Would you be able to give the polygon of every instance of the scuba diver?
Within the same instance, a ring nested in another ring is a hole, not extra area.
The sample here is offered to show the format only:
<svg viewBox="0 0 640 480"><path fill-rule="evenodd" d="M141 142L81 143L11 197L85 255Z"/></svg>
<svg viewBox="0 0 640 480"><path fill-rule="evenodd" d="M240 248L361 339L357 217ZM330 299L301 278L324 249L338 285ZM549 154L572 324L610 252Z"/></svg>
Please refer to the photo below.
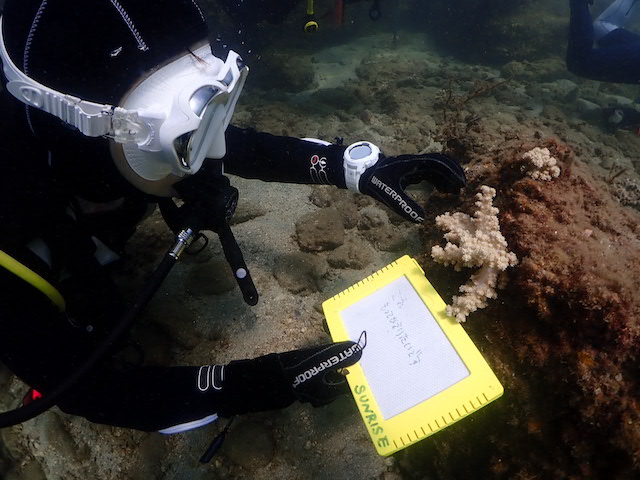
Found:
<svg viewBox="0 0 640 480"><path fill-rule="evenodd" d="M570 35L567 53L567 67L574 74L597 81L637 84L640 80L640 36L623 28L630 20L640 4L637 0L615 0L592 22L589 7L593 0L570 0L571 13L570 26ZM605 128L612 133L619 129L630 130L636 132L640 131L640 112L631 106L615 106L602 109L600 113L601 120Z"/></svg>
<svg viewBox="0 0 640 480"><path fill-rule="evenodd" d="M566 61L568 69L574 74L587 78L599 81L636 84L640 81L640 35L623 29L640 3L636 0L615 0L592 22L589 6L594 0L570 0L570 27L568 47Z"/></svg>
<svg viewBox="0 0 640 480"><path fill-rule="evenodd" d="M226 174L267 181L332 185L371 196L412 222L421 222L425 213L403 190L407 185L427 180L442 192L458 193L466 182L460 163L442 154L385 156L375 144L362 141L346 145L273 135L229 124L249 69L237 53L229 50L224 58L213 56L204 15L194 0L6 0L0 23L0 52L4 76L0 102L3 113L0 188L0 360L41 397L14 411L0 414L0 426L12 425L37 413L37 405L55 404L63 411L99 423L140 430L176 433L199 427L222 417L285 408L297 400L323 406L349 390L340 369L357 362L366 346L364 335L356 342L346 341L233 361L225 365L205 363L194 366L144 366L124 362L116 356L126 345L130 325L151 298L169 269L203 229L216 232L245 300L253 306L258 300L249 270L228 225L239 196ZM151 208L157 206L177 238L137 300L128 306L109 272L109 264L122 257L126 242Z"/></svg>

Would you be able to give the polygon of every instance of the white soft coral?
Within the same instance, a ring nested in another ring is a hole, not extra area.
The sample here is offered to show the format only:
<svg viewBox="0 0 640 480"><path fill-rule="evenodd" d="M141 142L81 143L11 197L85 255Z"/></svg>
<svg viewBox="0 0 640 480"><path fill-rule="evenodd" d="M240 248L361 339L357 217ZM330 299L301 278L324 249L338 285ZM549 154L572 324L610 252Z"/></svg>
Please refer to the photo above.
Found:
<svg viewBox="0 0 640 480"><path fill-rule="evenodd" d="M527 175L534 179L548 181L552 180L560 175L560 168L558 167L556 158L551 155L550 151L546 148L535 147L531 150L523 154L522 158L528 162Z"/></svg>
<svg viewBox="0 0 640 480"><path fill-rule="evenodd" d="M447 313L462 322L472 312L486 306L488 298L495 298L498 273L517 263L517 259L514 253L508 251L507 243L500 231L497 208L492 205L496 193L495 189L482 185L475 204L478 208L472 217L463 213L446 213L436 218L436 224L440 229L448 231L443 235L447 242L444 248L437 245L432 248L432 256L434 260L445 265L451 265L458 271L465 267L480 267L479 271L472 275L469 281L459 289L463 295L453 297L452 305L447 307Z"/></svg>

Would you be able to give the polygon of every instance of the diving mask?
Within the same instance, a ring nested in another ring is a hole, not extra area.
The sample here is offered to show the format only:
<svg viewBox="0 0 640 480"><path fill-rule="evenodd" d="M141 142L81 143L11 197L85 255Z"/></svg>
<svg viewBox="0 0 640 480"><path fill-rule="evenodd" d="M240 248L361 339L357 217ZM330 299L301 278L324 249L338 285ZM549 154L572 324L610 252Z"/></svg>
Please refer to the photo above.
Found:
<svg viewBox="0 0 640 480"><path fill-rule="evenodd" d="M31 79L16 66L9 57L2 34L2 21L0 17L0 55L7 82L6 89L20 101L51 114L79 130L82 134L92 137L105 136L122 145L125 158L132 170L145 180L154 181L173 175L180 177L198 172L205 158L222 158L226 152L224 133L230 121L248 72L237 52L230 51L225 62L212 55L209 44L194 50L151 73L128 94L122 106L95 103L56 91Z"/></svg>

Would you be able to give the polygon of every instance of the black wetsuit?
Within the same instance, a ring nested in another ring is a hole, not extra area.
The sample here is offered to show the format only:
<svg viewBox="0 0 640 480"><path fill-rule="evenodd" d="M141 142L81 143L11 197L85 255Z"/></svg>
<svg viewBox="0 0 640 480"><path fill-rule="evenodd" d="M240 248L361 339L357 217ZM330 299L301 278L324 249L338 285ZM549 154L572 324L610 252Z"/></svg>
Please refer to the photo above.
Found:
<svg viewBox="0 0 640 480"><path fill-rule="evenodd" d="M570 33L567 52L567 66L570 71L580 76L599 81L636 84L640 83L640 36L622 28L615 29L603 37L594 46L594 30L587 0L571 0Z"/></svg>
<svg viewBox="0 0 640 480"><path fill-rule="evenodd" d="M0 132L0 154L2 165L0 180L0 249L44 277L60 290L67 302L67 313L60 313L44 294L0 266L0 360L25 382L44 394L85 360L127 308L106 269L94 259L94 235L116 251L122 248L154 198L144 195L126 183L114 166L105 143L102 157L87 159L82 156L83 136L72 133L64 151L60 142L53 149L31 133L23 105L5 91L0 94L1 127ZM82 416L95 422L150 431L163 429L182 424L193 425L228 408L238 399L227 398L212 388L202 392L197 385L199 367L156 367L134 366L108 357L63 398L59 405L64 412ZM227 132L226 172L269 181L315 183L322 180L343 187L342 158L344 146L323 146L294 138L280 137L230 126ZM97 203L120 201L120 208L103 215L86 216L78 207L78 198ZM52 266L48 264L26 246L37 239L43 240L52 252ZM318 158L329 160L324 165L326 175L317 176ZM202 358L202 364L217 363L217 358ZM32 122L40 116L32 112Z"/></svg>

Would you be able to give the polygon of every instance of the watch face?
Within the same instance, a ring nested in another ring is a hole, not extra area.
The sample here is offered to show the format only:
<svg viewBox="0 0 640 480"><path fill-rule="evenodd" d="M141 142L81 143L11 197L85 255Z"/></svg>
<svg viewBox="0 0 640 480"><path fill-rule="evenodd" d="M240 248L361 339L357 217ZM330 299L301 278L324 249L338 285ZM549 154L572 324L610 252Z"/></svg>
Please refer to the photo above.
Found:
<svg viewBox="0 0 640 480"><path fill-rule="evenodd" d="M345 152L345 160L353 166L360 168L361 166L367 167L374 164L379 159L380 151L378 147L370 142L366 141L362 141L350 145Z"/></svg>
<svg viewBox="0 0 640 480"><path fill-rule="evenodd" d="M358 160L367 159L373 152L373 151L370 145L366 143L361 143L352 147L349 151L350 157L354 160Z"/></svg>

